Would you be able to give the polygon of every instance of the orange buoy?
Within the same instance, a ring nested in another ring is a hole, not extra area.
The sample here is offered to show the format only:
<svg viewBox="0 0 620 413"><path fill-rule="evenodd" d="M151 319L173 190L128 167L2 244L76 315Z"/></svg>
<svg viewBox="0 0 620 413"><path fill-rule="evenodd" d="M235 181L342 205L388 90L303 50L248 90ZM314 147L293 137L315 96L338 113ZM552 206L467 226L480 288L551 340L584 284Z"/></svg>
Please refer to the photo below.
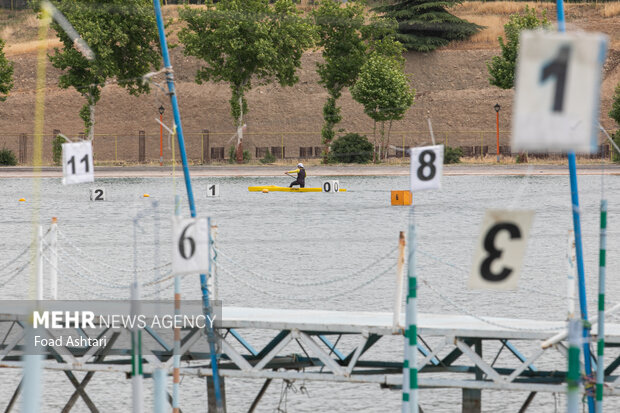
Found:
<svg viewBox="0 0 620 413"><path fill-rule="evenodd" d="M143 194L144 199L145 198L150 197L150 195L148 194Z"/></svg>
<svg viewBox="0 0 620 413"><path fill-rule="evenodd" d="M269 190L266 188L265 187L262 191L262 193L269 193Z"/></svg>
<svg viewBox="0 0 620 413"><path fill-rule="evenodd" d="M27 201L23 198L20 198L19 201L20 202L24 202Z"/></svg>

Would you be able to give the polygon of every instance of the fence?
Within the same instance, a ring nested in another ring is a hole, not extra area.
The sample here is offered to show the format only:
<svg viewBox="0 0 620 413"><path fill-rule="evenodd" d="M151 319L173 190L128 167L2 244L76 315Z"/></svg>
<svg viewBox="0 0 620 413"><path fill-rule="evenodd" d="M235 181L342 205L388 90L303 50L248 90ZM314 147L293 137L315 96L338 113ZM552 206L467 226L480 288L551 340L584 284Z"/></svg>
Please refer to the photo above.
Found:
<svg viewBox="0 0 620 413"><path fill-rule="evenodd" d="M321 158L324 148L321 142L320 131L314 132L253 132L244 134L244 150L249 152L251 159L263 159L269 151L278 160L288 160ZM132 134L96 134L93 144L94 157L97 162L136 163L158 163L160 156L160 134L143 131L136 131ZM185 142L188 159L195 164L223 163L230 161L230 148L236 144L236 135L231 132L213 132L206 129L201 131L185 133ZM440 131L435 133L437 143L452 147L460 147L465 157L479 157L496 154L496 131ZM390 136L390 144L388 152L390 158L406 158L406 148L433 144L427 131L393 131ZM32 164L34 135L24 133L15 133L9 134L0 132L0 147L10 149L16 154L20 164L25 165ZM60 130L54 129L52 133L43 136L43 164L52 165L52 140ZM508 143L510 135L509 131L500 131L500 154L507 156L514 156ZM172 160L172 143L166 133L162 140L164 161ZM603 144L597 153L587 157L595 158L603 156L608 159L611 154L609 144ZM566 155L558 153L552 154L529 155L539 158L559 159ZM83 139L83 133L65 135ZM372 142L372 132L363 134ZM176 151L176 160L179 160L178 147Z"/></svg>

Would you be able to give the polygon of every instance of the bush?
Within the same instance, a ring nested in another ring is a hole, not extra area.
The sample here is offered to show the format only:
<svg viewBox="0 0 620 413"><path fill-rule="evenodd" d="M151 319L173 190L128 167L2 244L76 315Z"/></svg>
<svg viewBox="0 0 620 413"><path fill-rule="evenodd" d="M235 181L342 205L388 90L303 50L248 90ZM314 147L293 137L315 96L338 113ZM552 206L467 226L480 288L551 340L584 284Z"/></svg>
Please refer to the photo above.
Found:
<svg viewBox="0 0 620 413"><path fill-rule="evenodd" d="M52 143L53 147L53 161L56 166L61 165L62 159L62 144L67 142L67 141L63 136L59 135L58 135L53 139Z"/></svg>
<svg viewBox="0 0 620 413"><path fill-rule="evenodd" d="M233 164L236 160L236 147L232 145L229 149L229 163ZM244 150L243 153L243 163L245 163L249 162L251 158L251 154L248 150Z"/></svg>
<svg viewBox="0 0 620 413"><path fill-rule="evenodd" d="M275 157L271 152L272 151L268 150L267 151L265 155L260 161L263 164L269 164L275 162L276 158Z"/></svg>
<svg viewBox="0 0 620 413"><path fill-rule="evenodd" d="M373 146L366 137L355 133L350 133L337 138L331 145L331 149L329 155L329 162L354 163L366 163L372 160L373 154Z"/></svg>
<svg viewBox="0 0 620 413"><path fill-rule="evenodd" d="M615 148L611 147L612 155L612 161L616 163L620 163L620 155ZM611 135L613 142L617 144L616 145L620 146L620 130L617 130L616 132Z"/></svg>
<svg viewBox="0 0 620 413"><path fill-rule="evenodd" d="M17 165L17 159L14 153L14 152L9 149L3 148L0 152L0 165L5 166L13 166Z"/></svg>
<svg viewBox="0 0 620 413"><path fill-rule="evenodd" d="M463 152L461 148L457 147L453 148L453 147L446 146L445 148L444 159L444 164L450 164L459 163L461 162L460 158L463 156Z"/></svg>

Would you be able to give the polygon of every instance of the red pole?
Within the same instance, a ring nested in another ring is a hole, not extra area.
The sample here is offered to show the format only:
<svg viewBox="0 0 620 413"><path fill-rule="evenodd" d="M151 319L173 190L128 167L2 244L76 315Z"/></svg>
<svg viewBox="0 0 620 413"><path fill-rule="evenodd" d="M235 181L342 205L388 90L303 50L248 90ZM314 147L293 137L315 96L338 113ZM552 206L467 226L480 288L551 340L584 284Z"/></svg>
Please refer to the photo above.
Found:
<svg viewBox="0 0 620 413"><path fill-rule="evenodd" d="M163 166L163 125L162 127L163 121L163 114L160 114L160 122L160 166Z"/></svg>
<svg viewBox="0 0 620 413"><path fill-rule="evenodd" d="M497 111L496 114L496 127L497 133L496 131L497 147L497 162L501 161L500 160L500 156L499 137L499 111Z"/></svg>

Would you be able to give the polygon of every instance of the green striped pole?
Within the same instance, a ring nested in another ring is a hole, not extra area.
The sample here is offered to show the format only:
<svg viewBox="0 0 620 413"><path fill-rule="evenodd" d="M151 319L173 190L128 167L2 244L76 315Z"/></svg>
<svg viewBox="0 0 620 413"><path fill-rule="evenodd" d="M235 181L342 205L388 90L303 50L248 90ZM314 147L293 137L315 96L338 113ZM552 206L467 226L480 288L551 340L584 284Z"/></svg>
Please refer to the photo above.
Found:
<svg viewBox="0 0 620 413"><path fill-rule="evenodd" d="M578 413L579 409L580 399L579 383L580 375L580 364L581 326L580 320L572 318L569 322L569 339L568 362L568 372L566 380L567 384L567 413Z"/></svg>
<svg viewBox="0 0 620 413"><path fill-rule="evenodd" d="M418 391L417 368L417 280L415 272L415 227L413 217L413 203L410 210L408 254L408 287L406 307L405 355L403 374L403 398L402 413L418 413Z"/></svg>
<svg viewBox="0 0 620 413"><path fill-rule="evenodd" d="M597 352L596 396L595 413L603 413L603 397L604 375L604 334L605 288L606 258L606 238L607 216L607 200L602 199L600 209L600 240L599 263L599 284L598 307Z"/></svg>

